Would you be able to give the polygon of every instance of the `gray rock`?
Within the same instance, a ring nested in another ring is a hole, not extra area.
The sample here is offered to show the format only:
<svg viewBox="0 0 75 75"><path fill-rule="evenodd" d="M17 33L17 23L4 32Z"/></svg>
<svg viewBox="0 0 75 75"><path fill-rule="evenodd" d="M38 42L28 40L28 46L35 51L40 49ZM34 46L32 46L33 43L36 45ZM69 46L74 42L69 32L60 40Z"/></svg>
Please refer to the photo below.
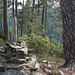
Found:
<svg viewBox="0 0 75 75"><path fill-rule="evenodd" d="M60 69L59 71L61 75L65 75Z"/></svg>
<svg viewBox="0 0 75 75"><path fill-rule="evenodd" d="M8 62L5 60L6 59L0 56L0 72L3 72L5 69L5 64Z"/></svg>
<svg viewBox="0 0 75 75"><path fill-rule="evenodd" d="M24 48L26 47L26 45L25 41L22 41L21 43L21 47Z"/></svg>
<svg viewBox="0 0 75 75"><path fill-rule="evenodd" d="M5 52L5 51L4 47L0 47L0 52Z"/></svg>
<svg viewBox="0 0 75 75"><path fill-rule="evenodd" d="M72 73L72 75L75 75L75 73Z"/></svg>
<svg viewBox="0 0 75 75"><path fill-rule="evenodd" d="M36 60L36 55L34 55L30 58L33 59L27 63L28 66L32 68L33 67L35 66Z"/></svg>
<svg viewBox="0 0 75 75"><path fill-rule="evenodd" d="M9 69L4 72L1 72L0 75L30 75L30 71L28 69L16 70L18 69L12 70L14 69Z"/></svg>
<svg viewBox="0 0 75 75"><path fill-rule="evenodd" d="M22 69L27 67L25 65L27 64L23 64L15 63L9 63L5 65L5 68L8 69Z"/></svg>
<svg viewBox="0 0 75 75"><path fill-rule="evenodd" d="M25 58L28 53L28 48L24 48L20 49L17 49L17 54L15 55L19 58Z"/></svg>
<svg viewBox="0 0 75 75"><path fill-rule="evenodd" d="M32 60L31 57L26 57L25 60L26 58L26 62L28 62Z"/></svg>
<svg viewBox="0 0 75 75"><path fill-rule="evenodd" d="M10 61L13 63L25 63L26 61L26 59L19 59L15 57L12 57Z"/></svg>
<svg viewBox="0 0 75 75"><path fill-rule="evenodd" d="M0 72L4 72L5 70L5 68L4 67L0 67Z"/></svg>
<svg viewBox="0 0 75 75"><path fill-rule="evenodd" d="M5 44L8 44L11 48L20 49L23 47L16 45L15 45L8 42Z"/></svg>
<svg viewBox="0 0 75 75"><path fill-rule="evenodd" d="M35 51L34 49L28 49L28 52L31 53Z"/></svg>
<svg viewBox="0 0 75 75"><path fill-rule="evenodd" d="M1 62L6 63L7 62L5 58L1 56L0 57L0 63L3 63Z"/></svg>
<svg viewBox="0 0 75 75"><path fill-rule="evenodd" d="M37 62L36 61L35 68L39 69L40 68L40 64L41 63Z"/></svg>
<svg viewBox="0 0 75 75"><path fill-rule="evenodd" d="M38 72L34 75L44 75L42 73Z"/></svg>
<svg viewBox="0 0 75 75"><path fill-rule="evenodd" d="M12 57L12 54L10 53L0 53L0 55L6 58L8 58Z"/></svg>
<svg viewBox="0 0 75 75"><path fill-rule="evenodd" d="M0 47L0 49L2 49L3 51L4 47Z"/></svg>

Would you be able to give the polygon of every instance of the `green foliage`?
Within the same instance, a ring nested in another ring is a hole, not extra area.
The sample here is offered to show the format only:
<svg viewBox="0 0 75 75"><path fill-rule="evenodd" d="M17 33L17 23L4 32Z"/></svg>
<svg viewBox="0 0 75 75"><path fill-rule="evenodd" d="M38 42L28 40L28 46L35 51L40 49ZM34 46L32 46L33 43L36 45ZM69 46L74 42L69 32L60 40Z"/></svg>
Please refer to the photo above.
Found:
<svg viewBox="0 0 75 75"><path fill-rule="evenodd" d="M36 50L36 54L40 54L41 56L41 53L43 58L43 55L54 57L61 58L65 57L64 56L63 48L62 44L58 43L55 45L55 43L54 45L52 41L51 43L49 39L46 35L45 37L35 35L33 32L29 38L27 35L22 35L24 36L20 37L20 40L22 40L26 41L27 45L28 43L29 48L32 48ZM55 60L55 59L54 58L54 60Z"/></svg>
<svg viewBox="0 0 75 75"><path fill-rule="evenodd" d="M4 44L4 42L2 38L0 38L0 46L3 46Z"/></svg>
<svg viewBox="0 0 75 75"><path fill-rule="evenodd" d="M2 32L0 32L0 38L5 39L5 34L4 36Z"/></svg>
<svg viewBox="0 0 75 75"><path fill-rule="evenodd" d="M63 45L59 43L57 43L55 49L55 54L59 56L57 57L64 57Z"/></svg>

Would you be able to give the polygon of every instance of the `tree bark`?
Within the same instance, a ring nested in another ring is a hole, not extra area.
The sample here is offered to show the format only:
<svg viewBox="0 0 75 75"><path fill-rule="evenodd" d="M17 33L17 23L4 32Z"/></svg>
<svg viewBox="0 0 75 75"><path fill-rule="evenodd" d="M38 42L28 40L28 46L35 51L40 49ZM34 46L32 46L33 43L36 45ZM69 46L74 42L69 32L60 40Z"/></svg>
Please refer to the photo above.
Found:
<svg viewBox="0 0 75 75"><path fill-rule="evenodd" d="M7 0L3 0L3 6L4 10L3 15L4 13L3 17L4 15L4 29L5 39L6 41L9 40L9 35L8 22L8 12L7 7L8 9L7 3L8 1Z"/></svg>
<svg viewBox="0 0 75 75"><path fill-rule="evenodd" d="M23 27L24 19L23 21L24 16L23 18L24 10L23 12L24 4L24 0L23 1L22 12L22 20L21 31L21 37L22 35L23 31Z"/></svg>
<svg viewBox="0 0 75 75"><path fill-rule="evenodd" d="M39 0L38 1L38 18L39 16L39 8L40 8L39 4Z"/></svg>
<svg viewBox="0 0 75 75"><path fill-rule="evenodd" d="M13 13L13 19L14 17L14 0L12 1Z"/></svg>
<svg viewBox="0 0 75 75"><path fill-rule="evenodd" d="M34 8L35 2L35 0L33 0L32 11L31 23L32 21L33 23L33 17L34 19L33 15L34 17L34 10L35 6Z"/></svg>
<svg viewBox="0 0 75 75"><path fill-rule="evenodd" d="M44 26L44 21L45 16L44 18L45 10L45 0L42 1L43 6L42 13L42 19L41 23L43 26L41 26L41 33L42 31L41 36L45 37L43 30Z"/></svg>
<svg viewBox="0 0 75 75"><path fill-rule="evenodd" d="M45 29L46 31L47 21L47 1L45 1Z"/></svg>
<svg viewBox="0 0 75 75"><path fill-rule="evenodd" d="M1 16L1 34L2 32L2 14Z"/></svg>
<svg viewBox="0 0 75 75"><path fill-rule="evenodd" d="M44 22L44 0L43 1L43 5L42 16L42 21L41 23L43 26Z"/></svg>
<svg viewBox="0 0 75 75"><path fill-rule="evenodd" d="M70 66L74 64L75 64L75 0L62 0L60 1L62 12L62 14L63 18L62 16L63 22L63 45L65 57L65 66Z"/></svg>
<svg viewBox="0 0 75 75"><path fill-rule="evenodd" d="M18 20L17 9L17 0L15 0L15 14L17 21L17 36L18 34Z"/></svg>

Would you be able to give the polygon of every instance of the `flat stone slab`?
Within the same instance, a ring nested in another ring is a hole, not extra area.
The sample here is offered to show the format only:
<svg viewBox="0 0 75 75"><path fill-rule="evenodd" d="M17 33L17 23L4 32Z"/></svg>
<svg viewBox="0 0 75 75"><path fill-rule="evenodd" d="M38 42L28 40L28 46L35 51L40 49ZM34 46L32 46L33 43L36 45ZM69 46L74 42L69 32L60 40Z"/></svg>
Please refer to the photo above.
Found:
<svg viewBox="0 0 75 75"><path fill-rule="evenodd" d="M13 57L12 56L12 54L10 53L0 53L0 56L7 58Z"/></svg>
<svg viewBox="0 0 75 75"><path fill-rule="evenodd" d="M4 49L4 47L0 47L0 49Z"/></svg>
<svg viewBox="0 0 75 75"><path fill-rule="evenodd" d="M21 46L10 44L12 43L6 43L12 48L19 49L23 48Z"/></svg>
<svg viewBox="0 0 75 75"><path fill-rule="evenodd" d="M4 72L0 72L0 75L30 75L30 71L27 69L18 70L16 69L9 69Z"/></svg>
<svg viewBox="0 0 75 75"><path fill-rule="evenodd" d="M23 64L15 63L9 63L7 64L6 64L5 68L8 69L21 69L26 68L27 69L25 65L27 64Z"/></svg>
<svg viewBox="0 0 75 75"><path fill-rule="evenodd" d="M0 52L4 53L6 51L1 49L0 48Z"/></svg>
<svg viewBox="0 0 75 75"><path fill-rule="evenodd" d="M5 52L5 51L4 47L0 47L0 52Z"/></svg>
<svg viewBox="0 0 75 75"><path fill-rule="evenodd" d="M25 63L26 61L26 59L19 59L15 57L12 57L10 61L13 63Z"/></svg>
<svg viewBox="0 0 75 75"><path fill-rule="evenodd" d="M23 52L26 56L28 53L28 48L26 46L25 48L17 49L15 50L18 52Z"/></svg>
<svg viewBox="0 0 75 75"><path fill-rule="evenodd" d="M0 62L6 62L5 58L1 56L0 57Z"/></svg>

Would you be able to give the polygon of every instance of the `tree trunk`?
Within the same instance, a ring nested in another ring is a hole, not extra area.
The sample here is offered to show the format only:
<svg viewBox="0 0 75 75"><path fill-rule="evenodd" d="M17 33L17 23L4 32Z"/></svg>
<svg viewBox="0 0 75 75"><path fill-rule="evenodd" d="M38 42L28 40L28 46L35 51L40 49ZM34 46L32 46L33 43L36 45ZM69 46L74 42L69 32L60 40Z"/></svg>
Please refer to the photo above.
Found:
<svg viewBox="0 0 75 75"><path fill-rule="evenodd" d="M61 0L60 2L63 16L62 20L63 18L63 43L65 58L65 66L70 66L74 64L75 64L75 0Z"/></svg>
<svg viewBox="0 0 75 75"><path fill-rule="evenodd" d="M15 14L17 21L17 35L18 33L18 20L17 9L17 0L15 0Z"/></svg>
<svg viewBox="0 0 75 75"><path fill-rule="evenodd" d="M46 31L47 21L47 1L45 1L45 29Z"/></svg>
<svg viewBox="0 0 75 75"><path fill-rule="evenodd" d="M34 19L33 15L34 17L34 10L35 0L33 0L33 2L32 13L31 22L33 22L33 17Z"/></svg>
<svg viewBox="0 0 75 75"><path fill-rule="evenodd" d="M38 18L39 16L39 6L40 8L39 4L39 0L38 1Z"/></svg>
<svg viewBox="0 0 75 75"><path fill-rule="evenodd" d="M23 18L24 10L23 12L24 4L24 0L23 1L22 12L22 20L21 31L21 37L22 35L23 31L23 27L24 19L23 21L24 16Z"/></svg>
<svg viewBox="0 0 75 75"><path fill-rule="evenodd" d="M13 13L13 19L14 17L14 0L12 1Z"/></svg>
<svg viewBox="0 0 75 75"><path fill-rule="evenodd" d="M41 23L43 26L41 26L41 32L43 33L40 35L44 37L45 36L43 30L44 26L44 15L45 11L45 7L44 3L45 5L45 0L43 0L43 4L42 15L42 22Z"/></svg>
<svg viewBox="0 0 75 75"><path fill-rule="evenodd" d="M42 16L42 21L41 23L43 26L44 22L44 0L43 1L43 5Z"/></svg>
<svg viewBox="0 0 75 75"><path fill-rule="evenodd" d="M4 16L3 14L4 18L4 29L5 39L6 41L9 40L9 36L8 23L8 12L7 7L8 9L7 4L8 1L7 0L3 0L4 12L3 11Z"/></svg>
<svg viewBox="0 0 75 75"><path fill-rule="evenodd" d="M1 34L2 32L2 14L1 16Z"/></svg>

